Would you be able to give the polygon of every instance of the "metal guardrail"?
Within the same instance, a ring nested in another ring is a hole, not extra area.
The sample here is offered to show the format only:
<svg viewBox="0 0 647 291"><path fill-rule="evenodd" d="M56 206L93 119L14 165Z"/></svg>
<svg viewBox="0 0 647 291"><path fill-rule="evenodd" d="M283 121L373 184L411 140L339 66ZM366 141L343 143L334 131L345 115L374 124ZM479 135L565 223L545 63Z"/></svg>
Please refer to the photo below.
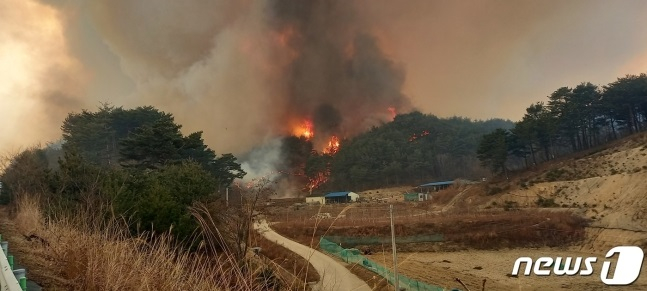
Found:
<svg viewBox="0 0 647 291"><path fill-rule="evenodd" d="M2 252L0 252L0 291L26 291L26 273L25 269L21 269L13 270L14 264L13 256L8 255L8 242L2 241L2 237L0 234L0 245L2 248Z"/></svg>

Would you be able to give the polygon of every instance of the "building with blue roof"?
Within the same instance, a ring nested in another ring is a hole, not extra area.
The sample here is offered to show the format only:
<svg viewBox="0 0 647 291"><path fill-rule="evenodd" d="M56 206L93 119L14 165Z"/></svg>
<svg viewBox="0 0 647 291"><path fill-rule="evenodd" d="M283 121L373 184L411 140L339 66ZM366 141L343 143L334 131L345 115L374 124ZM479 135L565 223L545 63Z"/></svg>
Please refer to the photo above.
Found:
<svg viewBox="0 0 647 291"><path fill-rule="evenodd" d="M454 184L454 181L443 181L439 182L433 182L424 184L417 186L422 190L426 190L426 192L434 191L435 192L449 187Z"/></svg>
<svg viewBox="0 0 647 291"><path fill-rule="evenodd" d="M335 203L344 203L355 202L360 197L357 193L349 191L344 191L340 192L334 192L328 193L324 195L326 203L326 204Z"/></svg>
<svg viewBox="0 0 647 291"><path fill-rule="evenodd" d="M350 191L341 191L339 192L332 192L322 195L313 195L306 197L306 203L313 204L320 204L341 203L346 203L355 202L359 199L359 195L357 193Z"/></svg>

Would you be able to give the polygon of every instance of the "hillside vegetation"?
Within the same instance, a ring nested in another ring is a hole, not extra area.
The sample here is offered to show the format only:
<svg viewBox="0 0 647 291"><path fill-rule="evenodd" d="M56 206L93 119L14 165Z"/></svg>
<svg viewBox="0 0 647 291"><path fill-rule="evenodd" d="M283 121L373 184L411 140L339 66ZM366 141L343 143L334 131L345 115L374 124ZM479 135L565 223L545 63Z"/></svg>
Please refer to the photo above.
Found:
<svg viewBox="0 0 647 291"><path fill-rule="evenodd" d="M199 131L184 135L172 115L150 107L126 109L106 105L93 112L70 113L62 125L63 139L61 145L35 146L2 160L2 203L5 211L13 214L3 216L3 235L15 245L24 246L28 241L33 243L15 250L29 259L24 262L28 268L44 268L33 277L47 287L77 290L184 290L195 288L202 290L264 290L282 287L297 288L314 275L280 267L269 260L288 258L288 250L278 249L257 257L250 251L256 241L250 234L257 202L272 193L267 179L260 179L241 187L233 187L233 181L246 175L232 153L218 155L205 144ZM231 195L237 195L236 204L228 205L217 192L232 187ZM308 261L298 260L299 269L308 269Z"/></svg>
<svg viewBox="0 0 647 291"><path fill-rule="evenodd" d="M476 153L479 142L482 136L497 128L512 128L513 122L499 119L483 121L459 117L443 118L418 112L412 112L395 116L394 120L355 136L341 140L338 151L321 153L314 150L311 141L305 138L291 137L284 139L283 150L285 164L282 172L296 173L304 178L316 192L345 189L364 190L377 188L420 183L434 179L451 179L458 177L478 178L489 175L489 171L480 165Z"/></svg>
<svg viewBox="0 0 647 291"><path fill-rule="evenodd" d="M453 208L469 207L476 209L501 209L510 210L526 208L543 208L548 210L572 212L592 221L587 230L587 240L580 246L584 249L603 252L616 245L637 245L647 249L647 201L645 193L647 186L647 133L641 133L617 141L604 147L546 163L528 170L511 173L509 181L501 178L469 189L463 200Z"/></svg>
<svg viewBox="0 0 647 291"><path fill-rule="evenodd" d="M644 131L647 127L647 73L638 75L628 75L601 87L587 82L583 82L574 87L562 87L549 94L547 103L538 102L529 106L521 121L517 122L511 130L500 128L482 137L477 151L479 160L494 172L507 175L508 169L526 168L566 155L598 147L621 137Z"/></svg>

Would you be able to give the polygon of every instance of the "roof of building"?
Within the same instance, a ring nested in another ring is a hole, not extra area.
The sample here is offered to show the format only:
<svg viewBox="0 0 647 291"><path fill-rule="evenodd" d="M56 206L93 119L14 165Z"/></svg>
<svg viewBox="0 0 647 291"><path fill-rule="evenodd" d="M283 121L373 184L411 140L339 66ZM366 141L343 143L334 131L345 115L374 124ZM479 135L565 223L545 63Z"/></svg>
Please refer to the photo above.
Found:
<svg viewBox="0 0 647 291"><path fill-rule="evenodd" d="M435 186L450 185L454 183L454 181L443 181L441 182L434 182L420 185L419 187L428 187Z"/></svg>
<svg viewBox="0 0 647 291"><path fill-rule="evenodd" d="M346 196L350 193L352 192L348 191L345 191L343 192L332 192L325 195L325 197L329 198L338 197L342 197Z"/></svg>

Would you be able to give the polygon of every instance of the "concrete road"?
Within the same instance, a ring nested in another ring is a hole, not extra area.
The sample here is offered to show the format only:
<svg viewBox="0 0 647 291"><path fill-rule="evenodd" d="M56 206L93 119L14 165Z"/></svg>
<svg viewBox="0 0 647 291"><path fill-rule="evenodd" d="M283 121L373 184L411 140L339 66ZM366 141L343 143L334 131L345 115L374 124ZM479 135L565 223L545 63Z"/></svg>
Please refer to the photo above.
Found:
<svg viewBox="0 0 647 291"><path fill-rule="evenodd" d="M318 289L323 291L342 290L370 291L371 289L365 282L353 274L340 263L327 255L311 248L298 243L280 235L271 229L265 221L255 224L255 228L267 239L283 246L309 261L319 274L321 279L318 285Z"/></svg>

